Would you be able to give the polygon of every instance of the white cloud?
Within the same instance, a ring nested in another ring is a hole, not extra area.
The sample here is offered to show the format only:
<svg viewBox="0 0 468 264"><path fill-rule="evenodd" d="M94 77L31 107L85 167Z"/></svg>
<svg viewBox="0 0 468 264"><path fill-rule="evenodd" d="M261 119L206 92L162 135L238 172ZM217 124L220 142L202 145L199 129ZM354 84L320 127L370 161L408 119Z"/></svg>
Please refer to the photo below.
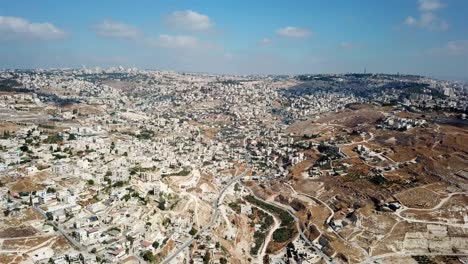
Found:
<svg viewBox="0 0 468 264"><path fill-rule="evenodd" d="M440 18L432 13L422 13L420 19L420 26L429 30L434 31L444 31L448 29L448 23L444 20Z"/></svg>
<svg viewBox="0 0 468 264"><path fill-rule="evenodd" d="M417 24L417 21L414 17L410 16L406 18L405 23L407 25L411 26Z"/></svg>
<svg viewBox="0 0 468 264"><path fill-rule="evenodd" d="M194 31L208 31L213 28L213 24L210 18L206 15L195 12L191 10L185 10L183 11L176 11L172 13L166 17L166 22L170 27L181 30Z"/></svg>
<svg viewBox="0 0 468 264"><path fill-rule="evenodd" d="M188 49L197 48L201 46L201 45L200 41L196 38L191 36L181 35L172 35L162 34L158 37L154 39L150 39L150 44L154 46L166 48L190 48Z"/></svg>
<svg viewBox="0 0 468 264"><path fill-rule="evenodd" d="M106 20L93 27L98 36L123 39L131 40L137 44L155 48L185 49L190 49L212 47L214 46L201 41L197 38L189 35L177 35L161 34L157 36L151 36L131 25L113 20Z"/></svg>
<svg viewBox="0 0 468 264"><path fill-rule="evenodd" d="M259 43L261 45L268 45L272 44L272 40L268 38L264 38L260 40Z"/></svg>
<svg viewBox="0 0 468 264"><path fill-rule="evenodd" d="M119 38L130 39L135 39L140 35L140 31L135 27L131 25L109 19L107 19L98 24L94 28L97 35L103 37Z"/></svg>
<svg viewBox="0 0 468 264"><path fill-rule="evenodd" d="M302 38L310 36L311 34L310 30L309 30L305 28L301 28L289 26L287 27L281 28L277 30L277 34L281 36L286 37Z"/></svg>
<svg viewBox="0 0 468 264"><path fill-rule="evenodd" d="M54 25L50 23L32 23L25 19L20 17L0 16L0 39L11 39L26 38L44 40L61 39L65 37L66 33L62 30L58 28Z"/></svg>
<svg viewBox="0 0 468 264"><path fill-rule="evenodd" d="M442 52L445 54L457 56L464 55L468 55L468 40L458 40L456 41L449 41L444 47L435 49L433 50L437 52Z"/></svg>
<svg viewBox="0 0 468 264"><path fill-rule="evenodd" d="M418 0L419 4L419 12L420 10L419 18L417 18L410 16L405 19L404 24L408 26L414 26L431 31L443 31L447 30L449 26L446 21L435 14L435 10L436 11L446 6L439 0Z"/></svg>
<svg viewBox="0 0 468 264"><path fill-rule="evenodd" d="M419 0L419 10L422 12L431 12L442 8L446 6L438 0Z"/></svg>
<svg viewBox="0 0 468 264"><path fill-rule="evenodd" d="M440 18L433 13L429 12L425 13L422 13L418 19L415 18L410 16L406 19L404 23L408 26L415 26L431 31L443 31L447 30L449 26L447 22L444 20Z"/></svg>

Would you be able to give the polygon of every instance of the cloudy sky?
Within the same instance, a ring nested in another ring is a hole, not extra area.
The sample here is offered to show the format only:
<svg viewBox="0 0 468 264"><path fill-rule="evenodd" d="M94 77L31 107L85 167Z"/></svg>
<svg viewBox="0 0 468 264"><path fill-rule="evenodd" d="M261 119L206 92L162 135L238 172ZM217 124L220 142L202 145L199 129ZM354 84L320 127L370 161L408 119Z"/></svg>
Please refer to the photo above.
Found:
<svg viewBox="0 0 468 264"><path fill-rule="evenodd" d="M117 66L186 71L242 74L249 73L325 73L362 72L366 67L368 72L407 73L420 74L443 78L468 79L468 1L464 0L301 0L222 0L151 0L127 1L121 0L81 1L23 0L19 1L2 1L0 8L0 68L27 68Z"/></svg>

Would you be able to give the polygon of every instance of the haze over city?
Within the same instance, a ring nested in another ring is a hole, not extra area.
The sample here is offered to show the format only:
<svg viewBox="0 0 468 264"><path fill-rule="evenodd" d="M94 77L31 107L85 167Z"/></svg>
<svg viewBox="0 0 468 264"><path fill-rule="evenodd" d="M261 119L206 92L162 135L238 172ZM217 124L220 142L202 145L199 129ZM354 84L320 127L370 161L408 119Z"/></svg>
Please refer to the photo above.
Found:
<svg viewBox="0 0 468 264"><path fill-rule="evenodd" d="M271 1L267 0L245 1L160 0L156 1L82 1L78 3L67 1L3 1L0 7L0 68L100 67L117 66L197 72L244 74L339 73L368 71L378 73L412 73L452 79L466 79L468 75L468 31L466 17L468 2L457 0L403 0L387 1L381 0L343 1L338 0L304 1Z"/></svg>

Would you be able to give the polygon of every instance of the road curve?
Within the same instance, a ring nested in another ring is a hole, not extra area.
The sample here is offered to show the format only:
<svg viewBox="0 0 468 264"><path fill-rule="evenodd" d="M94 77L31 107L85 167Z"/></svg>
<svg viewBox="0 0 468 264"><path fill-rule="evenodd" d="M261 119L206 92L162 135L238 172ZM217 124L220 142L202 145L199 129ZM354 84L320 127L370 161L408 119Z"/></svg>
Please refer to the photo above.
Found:
<svg viewBox="0 0 468 264"><path fill-rule="evenodd" d="M294 220L298 231L300 236L305 242L309 246L314 249L317 254L321 256L326 263L334 263L333 259L326 255L312 242L305 236L304 232L305 231L301 228L299 219L297 218L292 210L293 209L288 208L281 204L274 202L267 201L255 195L253 191L249 188L246 189L257 199L273 206L278 207L288 212Z"/></svg>
<svg viewBox="0 0 468 264"><path fill-rule="evenodd" d="M166 264L171 262L174 258L194 241L197 236L205 231L210 228L214 224L218 217L219 213L219 206L222 201L224 198L224 194L229 187L235 182L239 180L243 177L244 177L247 172L249 169L249 167L247 167L242 174L230 180L227 184L221 191L217 198L213 203L214 212L212 215L210 222L206 225L194 235L185 241L176 251L172 253L164 259L161 263L162 264Z"/></svg>

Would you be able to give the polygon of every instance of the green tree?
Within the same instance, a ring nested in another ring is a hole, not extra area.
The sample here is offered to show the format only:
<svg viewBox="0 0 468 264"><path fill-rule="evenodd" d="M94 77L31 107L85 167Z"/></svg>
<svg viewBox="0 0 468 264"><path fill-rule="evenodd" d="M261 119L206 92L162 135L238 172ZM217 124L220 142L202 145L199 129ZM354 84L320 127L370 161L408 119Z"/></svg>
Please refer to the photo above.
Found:
<svg viewBox="0 0 468 264"><path fill-rule="evenodd" d="M154 241L152 245L154 249L157 249L159 246L159 242L155 241Z"/></svg>
<svg viewBox="0 0 468 264"><path fill-rule="evenodd" d="M193 226L189 232L190 235L193 236L197 233L197 228L196 230Z"/></svg>
<svg viewBox="0 0 468 264"><path fill-rule="evenodd" d="M53 219L53 214L51 212L47 212L46 215L47 219L50 221L54 220Z"/></svg>
<svg viewBox="0 0 468 264"><path fill-rule="evenodd" d="M165 210L166 209L165 206L165 201L166 200L162 199L158 202L158 208L161 210Z"/></svg>
<svg viewBox="0 0 468 264"><path fill-rule="evenodd" d="M24 152L27 152L29 150L28 146L24 145L20 147L20 150Z"/></svg>
<svg viewBox="0 0 468 264"><path fill-rule="evenodd" d="M133 245L135 239L134 238L130 236L126 236L126 239L131 243L129 244Z"/></svg>
<svg viewBox="0 0 468 264"><path fill-rule="evenodd" d="M147 251L143 253L142 258L146 261L152 263L156 261L156 259L154 255L151 251Z"/></svg>
<svg viewBox="0 0 468 264"><path fill-rule="evenodd" d="M203 263L205 264L209 264L210 262L211 256L209 251L207 250L203 258Z"/></svg>

